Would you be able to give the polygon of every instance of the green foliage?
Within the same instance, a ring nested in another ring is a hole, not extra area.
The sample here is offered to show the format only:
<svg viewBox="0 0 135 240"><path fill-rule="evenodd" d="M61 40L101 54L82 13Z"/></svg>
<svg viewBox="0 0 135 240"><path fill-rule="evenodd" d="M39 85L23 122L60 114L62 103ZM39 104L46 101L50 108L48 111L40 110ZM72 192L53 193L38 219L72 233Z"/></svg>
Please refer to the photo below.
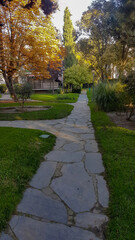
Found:
<svg viewBox="0 0 135 240"><path fill-rule="evenodd" d="M111 111L122 110L124 107L124 102L125 96L124 91L125 85L120 83L121 82L113 83L104 83L100 82L95 88L94 99L97 104L99 108L99 109L109 112L107 111Z"/></svg>
<svg viewBox="0 0 135 240"><path fill-rule="evenodd" d="M44 160L44 155L52 149L55 142L56 137L51 134L48 139L43 139L39 136L47 132L36 130L13 128L8 128L0 127L0 185L0 231L5 227L11 216L15 211L17 205L20 201L22 199L23 193L29 182L39 166L41 161Z"/></svg>
<svg viewBox="0 0 135 240"><path fill-rule="evenodd" d="M91 117L93 125L95 129L96 138L98 142L100 151L101 151L106 172L105 177L107 181L110 192L110 200L108 212L109 221L107 229L105 233L105 239L110 240L129 240L134 239L135 233L135 226L134 222L135 210L135 152L135 131L128 130L120 127L115 126L110 120L106 113L101 111L97 111L97 106L91 102L90 98L90 94L88 94L89 100L89 105L91 109Z"/></svg>
<svg viewBox="0 0 135 240"><path fill-rule="evenodd" d="M71 47L66 47L66 57L64 59L64 63L65 69L72 67L74 64L77 64L77 60L75 54L73 52Z"/></svg>
<svg viewBox="0 0 135 240"><path fill-rule="evenodd" d="M130 103L134 104L135 106L135 72L133 72L129 73L125 78L124 76L123 80L126 85L126 90L130 99Z"/></svg>
<svg viewBox="0 0 135 240"><path fill-rule="evenodd" d="M63 94L52 94L54 95L50 94L33 94L31 97L32 99L42 101L49 102L53 102L57 103L55 102L64 103L71 103L76 102L78 98L78 94L68 93L69 94L65 93L61 93Z"/></svg>
<svg viewBox="0 0 135 240"><path fill-rule="evenodd" d="M79 87L80 86L75 86L73 85L72 89L72 93L79 93L80 95L81 91L81 86Z"/></svg>
<svg viewBox="0 0 135 240"><path fill-rule="evenodd" d="M17 98L22 100L22 104L24 105L24 103L29 97L30 99L30 97L32 93L32 87L30 83L26 82L22 84L18 84L14 85L15 92L17 96Z"/></svg>
<svg viewBox="0 0 135 240"><path fill-rule="evenodd" d="M130 71L133 69L135 60L135 28L134 21L135 23L134 6L134 0L120 0L116 1L112 0L107 1L105 0L97 0L93 1L91 5L86 12L83 13L79 26L81 31L83 30L88 35L88 39L82 39L77 43L79 51L82 53L84 59L88 60L91 67L95 70L97 74L97 78L103 81L106 79L111 77L117 68L118 74L121 79L122 74Z"/></svg>
<svg viewBox="0 0 135 240"><path fill-rule="evenodd" d="M79 87L84 83L88 83L92 82L92 75L87 65L82 65L76 64L78 65L73 65L73 66L65 70L64 75L64 85L66 85L70 84L74 87L72 88L79 88L77 87L81 88Z"/></svg>
<svg viewBox="0 0 135 240"><path fill-rule="evenodd" d="M130 118L134 115L135 111L135 73L133 70L132 72L127 75L127 76L123 78L124 83L126 84L126 88L125 88L127 95L127 103L129 107L129 113L127 119L130 120Z"/></svg>
<svg viewBox="0 0 135 240"><path fill-rule="evenodd" d="M66 7L64 13L64 22L63 31L63 35L64 43L65 47L73 46L74 45L73 34L73 25L71 19L71 14L68 8L69 7Z"/></svg>
<svg viewBox="0 0 135 240"><path fill-rule="evenodd" d="M7 88L6 84L0 84L0 93L5 93L7 89Z"/></svg>
<svg viewBox="0 0 135 240"><path fill-rule="evenodd" d="M64 60L64 64L65 68L71 67L73 64L77 64L77 60L75 54L75 44L73 34L73 25L70 17L71 17L70 11L69 11L68 7L66 7L64 13L64 20L63 33L64 45L66 49L66 56Z"/></svg>

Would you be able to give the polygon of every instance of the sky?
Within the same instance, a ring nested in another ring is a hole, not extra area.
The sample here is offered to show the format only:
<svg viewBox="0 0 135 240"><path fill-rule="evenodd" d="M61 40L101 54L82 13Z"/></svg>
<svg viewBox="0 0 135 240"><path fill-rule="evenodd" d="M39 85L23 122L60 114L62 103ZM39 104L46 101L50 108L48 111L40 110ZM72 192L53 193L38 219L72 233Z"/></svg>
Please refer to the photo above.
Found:
<svg viewBox="0 0 135 240"><path fill-rule="evenodd" d="M53 15L53 19L52 19L54 24L56 28L60 30L61 34L62 33L63 25L63 21L64 11L66 7L68 7L70 12L73 15L71 16L72 22L75 28L75 22L81 19L82 13L87 10L87 7L91 5L92 0L58 0L59 7L60 11L56 10L58 11L54 14Z"/></svg>

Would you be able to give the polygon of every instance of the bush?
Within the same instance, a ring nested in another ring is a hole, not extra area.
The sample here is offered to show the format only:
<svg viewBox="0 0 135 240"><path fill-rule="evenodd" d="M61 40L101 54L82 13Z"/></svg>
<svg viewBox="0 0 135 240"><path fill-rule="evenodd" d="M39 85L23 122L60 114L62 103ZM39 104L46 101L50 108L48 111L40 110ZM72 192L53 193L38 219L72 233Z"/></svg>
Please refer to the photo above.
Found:
<svg viewBox="0 0 135 240"><path fill-rule="evenodd" d="M81 87L79 86L73 86L72 89L72 93L81 93Z"/></svg>
<svg viewBox="0 0 135 240"><path fill-rule="evenodd" d="M7 89L7 88L6 84L0 84L0 93L5 93Z"/></svg>
<svg viewBox="0 0 135 240"><path fill-rule="evenodd" d="M106 111L106 112L111 111L123 110L124 109L125 95L124 88L125 90L125 85L120 83L121 82L116 82L118 83L100 83L96 86L94 96L94 100L95 100L97 104L100 109Z"/></svg>
<svg viewBox="0 0 135 240"><path fill-rule="evenodd" d="M127 103L129 114L127 118L127 120L131 120L129 119L134 115L135 111L135 71L132 71L132 72L127 75L127 76L123 78L123 82L126 84L126 88L125 88L127 95Z"/></svg>
<svg viewBox="0 0 135 240"><path fill-rule="evenodd" d="M29 98L30 98L30 96L32 93L32 87L30 83L24 82L26 83L20 84L18 84L14 85L15 92L17 96L17 98L22 100L22 106L24 106L24 102Z"/></svg>

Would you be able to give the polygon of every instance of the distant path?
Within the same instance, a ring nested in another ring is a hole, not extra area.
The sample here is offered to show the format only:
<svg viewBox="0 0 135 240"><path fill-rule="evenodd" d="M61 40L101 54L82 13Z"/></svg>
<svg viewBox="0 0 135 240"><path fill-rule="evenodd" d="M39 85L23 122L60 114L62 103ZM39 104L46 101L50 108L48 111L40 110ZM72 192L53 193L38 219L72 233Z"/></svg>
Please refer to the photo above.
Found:
<svg viewBox="0 0 135 240"><path fill-rule="evenodd" d="M105 214L108 206L109 195L105 180L103 179L104 167L102 161L102 157L99 152L90 118L90 111L88 105L87 106L88 101L85 93L80 95L78 101L74 105L74 109L71 114L67 118L58 120L26 121L0 121L0 126L4 126L39 129L48 131L56 135L57 137L56 145L53 150L45 156L45 161L41 165L36 174L29 184L29 188L25 191L24 196L17 208L15 217L14 215L9 224L10 231L8 233L2 233L0 240L11 240L15 239L22 240L95 240L104 239L103 229L108 219Z"/></svg>

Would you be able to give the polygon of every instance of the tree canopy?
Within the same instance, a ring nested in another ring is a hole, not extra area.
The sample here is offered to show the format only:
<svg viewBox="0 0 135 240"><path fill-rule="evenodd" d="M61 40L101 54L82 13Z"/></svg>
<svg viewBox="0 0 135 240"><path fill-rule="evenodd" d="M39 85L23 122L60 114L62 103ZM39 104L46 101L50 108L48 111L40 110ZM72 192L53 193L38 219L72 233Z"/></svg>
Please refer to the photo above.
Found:
<svg viewBox="0 0 135 240"><path fill-rule="evenodd" d="M64 45L66 49L66 56L64 62L65 69L66 68L71 67L72 65L77 63L77 61L75 55L75 46L73 34L73 29L74 31L73 25L71 19L71 14L68 8L69 7L66 7L64 13L64 20L63 33L63 37Z"/></svg>
<svg viewBox="0 0 135 240"><path fill-rule="evenodd" d="M64 50L61 46L59 41L57 38L57 33L54 28L51 21L49 15L47 18L40 9L41 1L37 0L33 7L30 9L22 8L24 1L17 0L15 1L7 2L6 5L0 8L0 18L2 22L4 27L0 27L0 63L2 72L8 88L12 96L15 98L15 94L13 86L13 81L15 76L19 75L19 73L22 69L26 70L30 70L33 74L39 78L49 78L51 77L49 69L57 70L61 67L62 63L62 58Z"/></svg>
<svg viewBox="0 0 135 240"><path fill-rule="evenodd" d="M104 0L95 0L91 5L86 12L83 13L79 26L81 31L83 30L87 34L88 38L86 39L81 39L78 43L78 49L82 54L83 57L89 61L91 68L95 70L98 79L105 80L108 78L111 78L111 74L113 67L117 66L117 70L120 77L124 74L125 70L127 73L133 69L135 40L135 29L134 20L135 22L134 11L135 7L134 5L134 1L126 0L112 0L108 1Z"/></svg>

